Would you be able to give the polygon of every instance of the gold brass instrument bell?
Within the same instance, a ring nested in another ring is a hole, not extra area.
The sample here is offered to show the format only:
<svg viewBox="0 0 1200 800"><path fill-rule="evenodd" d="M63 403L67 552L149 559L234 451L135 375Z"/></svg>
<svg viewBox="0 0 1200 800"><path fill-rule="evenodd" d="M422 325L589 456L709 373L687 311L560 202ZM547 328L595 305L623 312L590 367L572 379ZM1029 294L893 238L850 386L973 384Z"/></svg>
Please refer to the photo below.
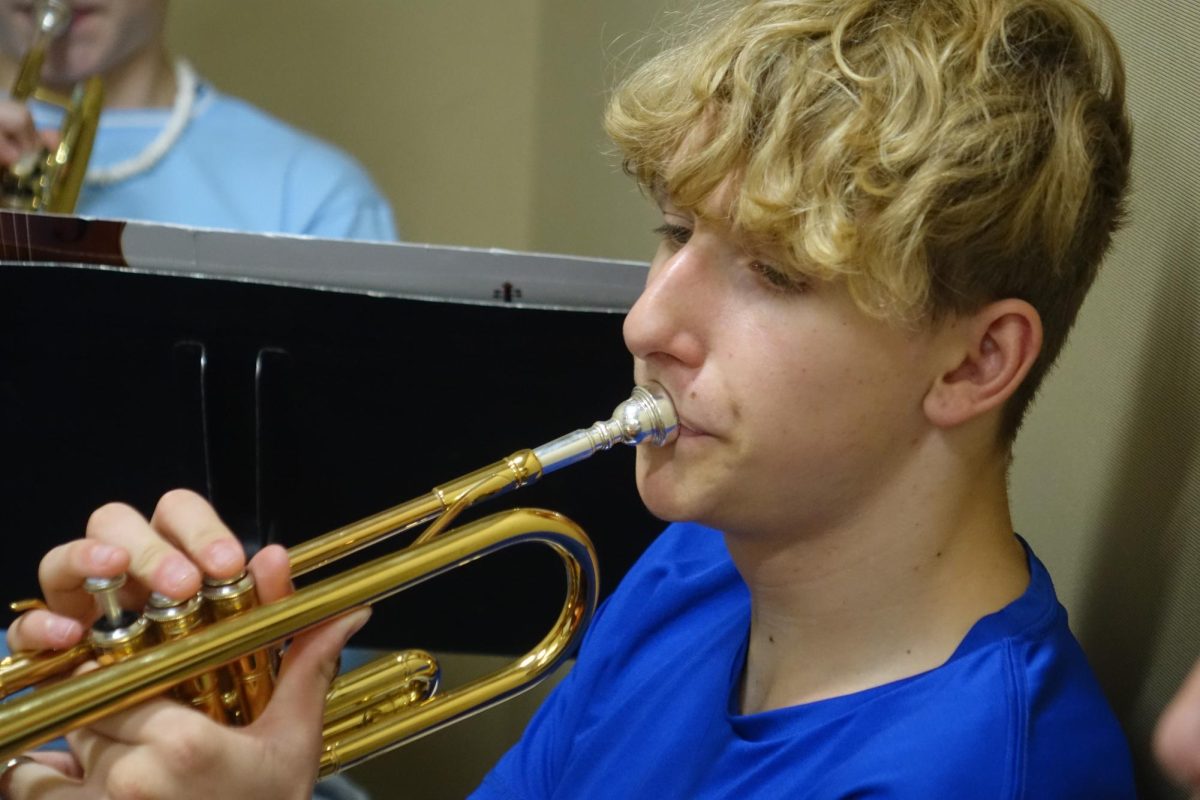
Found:
<svg viewBox="0 0 1200 800"><path fill-rule="evenodd" d="M590 540L575 523L552 511L518 508L445 530L458 513L480 501L532 483L549 473L618 444L669 443L679 427L670 398L658 384L647 384L618 406L612 418L501 460L438 487L424 495L289 549L292 576L300 575L428 521L433 522L409 547L308 586L277 602L255 606L252 581L246 576L227 582L207 581L201 597L178 604L155 597L142 617L121 609L114 598L120 581L92 580L88 587L99 598L102 613L89 642L60 653L17 653L0 664L0 698L53 677L57 680L0 704L0 760L9 758L72 730L169 690L217 718L239 723L253 719L269 698L274 647L295 634L356 607L377 602L418 583L503 548L530 541L548 546L562 558L567 577L566 597L554 626L531 651L494 673L438 694L438 666L426 652L410 651L392 654L337 678L327 699L321 773L326 776L487 708L532 687L570 655L592 615L598 594L596 556ZM79 676L60 677L99 654L102 667Z"/></svg>
<svg viewBox="0 0 1200 800"><path fill-rule="evenodd" d="M40 86L41 73L49 44L65 31L70 22L71 8L68 0L38 0L33 9L35 28L34 41L25 56L11 92L12 100L24 102L32 98L65 108L58 146L52 151L43 148L25 155L9 169L0 170L0 206L12 210L37 211L69 214L74 210L82 185L103 105L103 84L99 77L94 76L76 85L69 97Z"/></svg>

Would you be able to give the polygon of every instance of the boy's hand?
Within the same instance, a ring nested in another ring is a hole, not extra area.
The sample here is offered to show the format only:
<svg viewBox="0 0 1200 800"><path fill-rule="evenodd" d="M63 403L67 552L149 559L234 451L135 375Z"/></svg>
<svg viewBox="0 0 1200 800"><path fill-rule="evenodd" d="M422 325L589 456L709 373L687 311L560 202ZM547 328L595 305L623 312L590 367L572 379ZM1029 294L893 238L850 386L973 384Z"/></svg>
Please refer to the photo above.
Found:
<svg viewBox="0 0 1200 800"><path fill-rule="evenodd" d="M261 718L241 729L222 726L193 709L169 700L154 700L68 735L74 759L42 753L6 772L0 790L5 798L115 798L308 797L315 781L321 747L324 700L343 644L370 614L362 608L296 638L285 655L273 698ZM243 549L206 500L190 491L178 490L163 496L149 521L128 506L111 504L93 513L84 538L53 549L43 560L38 573L48 608L23 614L8 632L12 649L62 648L78 642L97 615L93 598L82 588L86 577L110 577L125 571L129 578L121 593L122 607L140 608L151 590L182 599L198 591L203 575L233 577L246 565ZM262 603L269 603L291 593L290 569L285 549L273 546L262 549L249 564Z"/></svg>
<svg viewBox="0 0 1200 800"><path fill-rule="evenodd" d="M122 608L141 609L152 590L177 599L187 599L200 589L203 575L224 578L236 576L246 565L243 548L205 499L189 490L175 490L163 496L149 521L129 506L113 503L96 510L88 520L85 537L52 549L39 564L39 580L48 609L24 613L7 631L10 650L62 649L78 642L98 615L95 600L83 587L87 577L113 577L124 572L129 578L119 594ZM269 568L262 573L257 592L263 603L276 599L291 591L285 553L283 575ZM279 556L271 556L265 548L267 564L277 563ZM257 580L260 576L258 566L251 566Z"/></svg>

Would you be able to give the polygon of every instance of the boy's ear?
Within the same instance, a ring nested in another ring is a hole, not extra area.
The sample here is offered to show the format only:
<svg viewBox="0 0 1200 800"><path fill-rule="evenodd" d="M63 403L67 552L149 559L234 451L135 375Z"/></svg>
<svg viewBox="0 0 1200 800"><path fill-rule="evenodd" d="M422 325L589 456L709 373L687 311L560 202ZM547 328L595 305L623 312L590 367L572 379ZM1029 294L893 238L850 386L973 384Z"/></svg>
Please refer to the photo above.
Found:
<svg viewBox="0 0 1200 800"><path fill-rule="evenodd" d="M1043 334L1040 316L1029 303L1016 299L1006 299L989 304L971 315L962 317L947 329L950 367L937 377L924 399L924 413L933 424L945 428L957 426L1003 405L1025 378L1040 352Z"/></svg>

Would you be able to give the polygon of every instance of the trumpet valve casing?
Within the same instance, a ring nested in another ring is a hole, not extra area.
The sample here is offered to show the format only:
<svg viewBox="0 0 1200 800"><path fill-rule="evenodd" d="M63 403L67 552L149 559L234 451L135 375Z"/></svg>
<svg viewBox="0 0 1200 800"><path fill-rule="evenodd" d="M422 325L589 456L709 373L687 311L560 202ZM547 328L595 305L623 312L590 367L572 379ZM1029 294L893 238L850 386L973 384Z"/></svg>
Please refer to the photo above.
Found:
<svg viewBox="0 0 1200 800"><path fill-rule="evenodd" d="M205 626L208 622L204 609L203 598L200 593L183 600L176 600L156 592L151 594L143 614L150 624L158 641L167 642L185 638ZM230 714L218 671L211 671L185 681L174 689L174 694L178 699L200 710L214 720L224 723L229 722Z"/></svg>
<svg viewBox="0 0 1200 800"><path fill-rule="evenodd" d="M260 716L265 709L273 690L275 657L271 650L264 649L247 653L229 665L226 705L234 707L233 720L236 724L248 724ZM227 579L205 578L201 594L211 621L215 622L240 616L260 604L253 579L248 573L244 572L233 578Z"/></svg>

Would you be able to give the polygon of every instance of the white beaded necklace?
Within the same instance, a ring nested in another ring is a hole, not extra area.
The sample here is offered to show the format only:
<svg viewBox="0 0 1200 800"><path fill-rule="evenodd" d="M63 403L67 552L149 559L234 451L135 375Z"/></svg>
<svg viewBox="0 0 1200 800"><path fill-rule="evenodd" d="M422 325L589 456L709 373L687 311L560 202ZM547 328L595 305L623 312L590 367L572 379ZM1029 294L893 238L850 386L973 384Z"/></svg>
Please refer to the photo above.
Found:
<svg viewBox="0 0 1200 800"><path fill-rule="evenodd" d="M159 162L174 145L182 134L192 113L196 98L197 78L195 71L185 59L177 59L175 63L176 91L170 115L162 130L141 152L130 158L107 167L93 167L85 173L85 183L98 186L110 185L146 171Z"/></svg>

